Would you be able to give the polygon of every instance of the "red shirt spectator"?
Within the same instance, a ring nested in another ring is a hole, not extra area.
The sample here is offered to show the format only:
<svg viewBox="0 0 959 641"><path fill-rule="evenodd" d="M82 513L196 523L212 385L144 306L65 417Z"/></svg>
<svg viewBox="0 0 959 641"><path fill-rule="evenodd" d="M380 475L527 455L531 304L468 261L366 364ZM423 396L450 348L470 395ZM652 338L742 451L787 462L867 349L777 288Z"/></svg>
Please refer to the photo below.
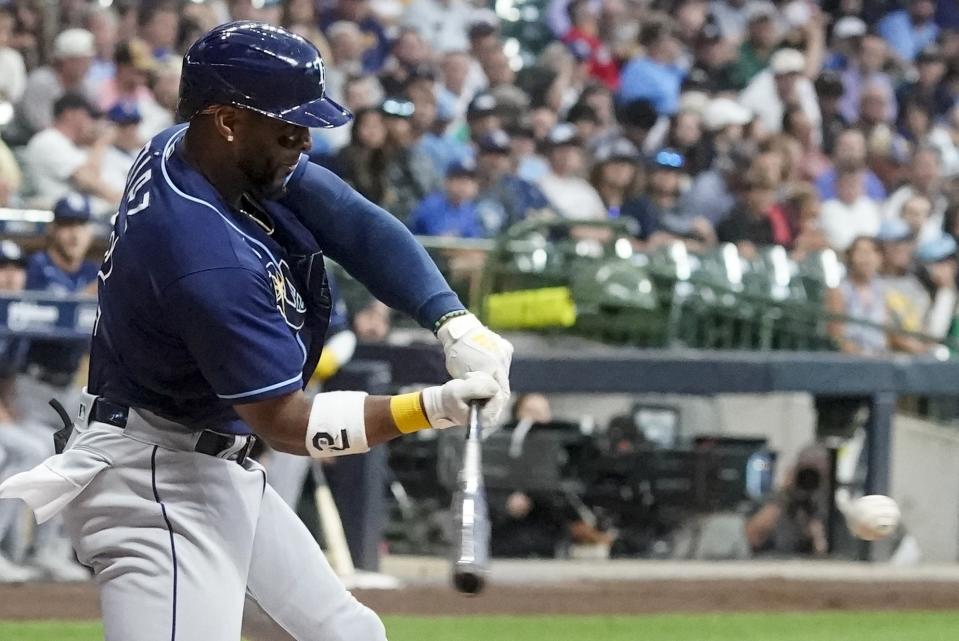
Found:
<svg viewBox="0 0 959 641"><path fill-rule="evenodd" d="M594 11L586 0L575 0L567 7L573 25L563 37L563 42L567 44L574 56L581 60L589 60L589 74L595 78L614 91L619 87L619 68L609 49L598 36L598 22Z"/></svg>

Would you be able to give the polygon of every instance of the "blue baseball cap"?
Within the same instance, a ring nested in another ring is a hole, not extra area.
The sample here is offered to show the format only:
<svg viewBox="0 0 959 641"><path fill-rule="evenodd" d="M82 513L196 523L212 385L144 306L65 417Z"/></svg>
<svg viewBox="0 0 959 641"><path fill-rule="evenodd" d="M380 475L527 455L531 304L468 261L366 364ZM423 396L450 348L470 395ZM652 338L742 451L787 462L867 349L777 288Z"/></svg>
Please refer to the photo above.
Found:
<svg viewBox="0 0 959 641"><path fill-rule="evenodd" d="M884 243L891 243L912 240L914 235L909 227L905 222L898 218L892 218L883 221L876 236L877 240Z"/></svg>
<svg viewBox="0 0 959 641"><path fill-rule="evenodd" d="M78 193L71 193L57 201L53 208L54 222L59 223L82 223L89 222L92 216L91 208L89 200L86 196Z"/></svg>
<svg viewBox="0 0 959 641"><path fill-rule="evenodd" d="M510 136L503 130L496 129L485 134L476 142L480 152L508 154L512 151Z"/></svg>
<svg viewBox="0 0 959 641"><path fill-rule="evenodd" d="M921 244L917 249L915 255L918 261L925 264L936 263L956 257L957 248L957 244L954 238L947 234L943 234L935 239Z"/></svg>
<svg viewBox="0 0 959 641"><path fill-rule="evenodd" d="M556 125L552 128L547 136L547 141L550 146L554 148L562 146L580 146L580 141L577 134L577 130L575 126L569 123L564 122Z"/></svg>
<svg viewBox="0 0 959 641"><path fill-rule="evenodd" d="M683 170L685 166L685 160L682 153L672 148L664 148L656 153L651 160L654 167L674 170L679 171Z"/></svg>
<svg viewBox="0 0 959 641"><path fill-rule="evenodd" d="M20 247L14 242L10 240L4 240L0 242L0 266L17 265L23 267L26 263L26 259Z"/></svg>
<svg viewBox="0 0 959 641"><path fill-rule="evenodd" d="M142 117L136 103L124 101L121 101L112 106L107 112L106 116L108 120L118 125L123 125L140 124Z"/></svg>
<svg viewBox="0 0 959 641"><path fill-rule="evenodd" d="M467 118L483 117L490 115L495 115L498 111L499 106L496 98L491 93L480 93L474 97L467 107Z"/></svg>
<svg viewBox="0 0 959 641"><path fill-rule="evenodd" d="M612 141L601 146L596 150L595 157L597 163L601 163L613 161L619 161L636 162L640 160L641 156L639 150L629 139L621 138Z"/></svg>
<svg viewBox="0 0 959 641"><path fill-rule="evenodd" d="M476 164L472 159L466 158L453 161L446 167L446 178L457 177L472 177L476 175Z"/></svg>

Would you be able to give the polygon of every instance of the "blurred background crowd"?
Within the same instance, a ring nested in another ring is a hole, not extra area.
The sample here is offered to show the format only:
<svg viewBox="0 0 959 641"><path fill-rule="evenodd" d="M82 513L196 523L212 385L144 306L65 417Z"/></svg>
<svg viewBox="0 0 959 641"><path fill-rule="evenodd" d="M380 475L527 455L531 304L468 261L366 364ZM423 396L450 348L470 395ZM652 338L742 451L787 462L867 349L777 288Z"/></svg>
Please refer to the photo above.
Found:
<svg viewBox="0 0 959 641"><path fill-rule="evenodd" d="M252 19L284 26L316 43L326 59L327 92L357 115L351 126L315 133L311 155L421 235L466 238L494 237L514 223L538 217L626 221L640 251L680 240L695 251L733 242L747 259L763 246L782 245L797 260L828 247L848 258L849 277L829 303L843 312L932 334L945 333L951 323L956 275L954 238L959 234L959 9L954 2L926 0L788 0L503 0L492 7L463 0L346 0L66 1L6 0L0 7L0 206L48 208L71 191L88 197L94 218L106 222L115 208L133 157L149 136L174 123L180 56L199 33L230 19ZM922 344L891 344L879 331L841 339L846 351L923 350Z"/></svg>
<svg viewBox="0 0 959 641"><path fill-rule="evenodd" d="M775 246L796 262L831 251L845 263L844 277L824 297L831 314L867 321L830 328L836 347L849 353L930 352L955 328L959 219L959 4L949 0L639 0L450 0L0 0L0 214L0 221L30 219L29 210L53 210L42 250L31 257L11 239L0 242L0 291L34 290L77 293L95 292L96 264L88 261L97 228L105 228L120 199L132 160L148 138L174 123L181 55L202 32L228 20L249 19L283 26L312 41L324 53L327 94L356 114L350 126L314 133L311 155L423 237L493 239L518 222L534 220L621 221L632 251L647 252L678 244L700 256L730 244L746 262ZM7 339L0 340L0 424L15 420L43 426L36 437L17 442L18 431L0 429L0 448L10 473L45 456L55 416L44 408L46 397L72 395L84 348ZM36 535L31 558L14 567L0 555L0 579L83 578L55 524ZM349 296L345 326L361 342L382 342L392 329L389 308L362 294ZM565 503L544 520L569 520L586 542L601 537L591 521ZM504 523L536 513L534 500L509 493ZM750 546L760 549L774 524L769 511L750 533ZM1 544L17 514L0 512Z"/></svg>

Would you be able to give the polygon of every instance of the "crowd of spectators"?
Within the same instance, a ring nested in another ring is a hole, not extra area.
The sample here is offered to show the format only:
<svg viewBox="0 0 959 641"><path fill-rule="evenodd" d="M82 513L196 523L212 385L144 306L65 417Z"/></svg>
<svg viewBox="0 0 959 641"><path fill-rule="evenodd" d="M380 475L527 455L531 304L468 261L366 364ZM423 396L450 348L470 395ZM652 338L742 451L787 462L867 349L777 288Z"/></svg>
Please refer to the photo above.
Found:
<svg viewBox="0 0 959 641"><path fill-rule="evenodd" d="M0 208L54 209L45 250L29 258L9 239L0 243L0 292L92 293L97 266L84 260L93 236L89 221L107 222L115 211L135 157L149 138L175 122L181 55L200 34L228 20L255 20L283 26L313 42L325 57L327 93L356 115L350 126L313 132L311 156L423 236L491 238L521 220L552 217L577 221L623 220L641 251L680 242L696 253L731 242L747 260L769 246L783 246L796 261L833 249L846 263L845 277L826 299L830 311L868 323L833 322L829 330L842 351L928 353L955 328L959 226L959 4L949 0L516 0L495 3L466 0L0 0ZM52 425L44 399L74 395L82 348L9 338L0 341L0 443L5 476L48 455ZM88 578L71 558L57 523L38 529L32 545L15 552L19 513L0 509L0 581ZM382 341L391 330L390 310L366 298L352 310L352 330L360 341ZM507 512L514 519L526 518L534 504L511 495Z"/></svg>
<svg viewBox="0 0 959 641"><path fill-rule="evenodd" d="M517 221L540 215L585 220L630 219L640 248L680 240L700 250L721 242L736 243L747 257L766 244L783 245L801 258L826 247L845 253L857 236L876 237L883 222L903 219L917 235L917 248L954 234L959 166L959 11L952 2L925 0L539 0L510 7L466 0L216 0L196 1L140 0L41 2L6 0L0 8L0 206L47 207L73 190L90 197L95 217L106 220L115 208L134 153L151 136L174 122L180 56L199 33L230 19L253 19L283 26L313 41L325 55L327 92L357 115L352 125L333 131L316 131L311 155L420 234L490 238ZM516 21L550 30L550 38L528 38Z"/></svg>
<svg viewBox="0 0 959 641"><path fill-rule="evenodd" d="M228 19L253 19L280 24L313 41L325 55L328 92L358 115L352 127L316 134L313 155L404 221L428 198L434 203L448 191L447 174L464 177L464 161L483 165L481 154L500 154L504 173L520 180L492 194L478 167L479 192L472 198L483 226L448 224L449 235L492 235L514 220L545 211L559 216L582 218L634 216L659 231L711 238L704 220L714 232L736 208L742 240L768 242L769 231L742 224L770 186L776 242L793 245L800 227L792 198L806 186L815 185L823 227L877 231L876 219L897 217L909 196L926 196L932 208L922 237L942 230L948 179L959 171L959 112L955 111L959 41L959 9L929 0L831 2L731 0L551 0L535 3L555 37L544 46L504 35L504 16L465 0L348 0L344 2L255 0L64 2L53 12L41 3L22 0L0 3L0 100L5 101L3 138L19 157L24 181L3 173L5 204L53 203L67 185L102 199L107 214L118 198L103 157L116 146L124 156L135 137L117 145L117 128L135 123L139 143L174 122L179 56L199 33ZM665 149L678 179L668 195L653 183ZM842 251L855 234L832 231L825 240ZM665 224L655 214L673 208ZM448 217L463 216L455 205Z"/></svg>
<svg viewBox="0 0 959 641"><path fill-rule="evenodd" d="M863 237L879 243L882 226L900 221L908 226L912 252L906 271L921 282L931 301L941 283L954 256L930 262L959 230L959 10L953 2L928 0L538 0L508 5L465 0L137 0L43 2L4 0L0 7L0 206L47 208L72 191L89 197L95 218L110 219L136 151L152 135L174 123L180 56L199 33L230 19L251 19L281 25L314 42L325 56L327 92L356 115L350 127L314 133L312 156L420 234L469 238L492 237L519 220L549 216L578 220L627 220L640 250L680 240L698 252L721 242L735 243L747 259L764 246L782 245L800 259L830 247L844 257ZM852 309L857 298L851 267L845 294L834 301L837 309ZM549 30L549 38L528 38L517 23ZM875 318L901 316L884 306Z"/></svg>

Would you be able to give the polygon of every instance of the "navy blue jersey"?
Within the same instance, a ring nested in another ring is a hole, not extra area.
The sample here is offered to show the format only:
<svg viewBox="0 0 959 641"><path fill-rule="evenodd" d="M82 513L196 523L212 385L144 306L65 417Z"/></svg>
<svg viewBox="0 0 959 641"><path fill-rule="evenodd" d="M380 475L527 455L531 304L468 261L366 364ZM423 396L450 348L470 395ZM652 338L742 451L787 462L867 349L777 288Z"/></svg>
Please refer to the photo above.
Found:
<svg viewBox="0 0 959 641"><path fill-rule="evenodd" d="M230 207L203 176L186 163L179 150L186 128L180 125L160 133L142 151L131 170L99 278L99 313L93 336L89 390L117 403L143 408L194 429L209 428L238 433L250 432L230 406L288 394L303 387L303 370L318 358L330 306L321 256L312 237L288 210L275 203L260 204L268 214L270 234L249 216Z"/></svg>
<svg viewBox="0 0 959 641"><path fill-rule="evenodd" d="M9 336L7 337L0 337L0 379L5 379L15 375L22 366L25 360L26 353L29 346L29 340L22 338Z"/></svg>
<svg viewBox="0 0 959 641"><path fill-rule="evenodd" d="M25 288L29 290L42 291L57 295L82 293L88 286L96 280L98 269L97 265L91 261L84 261L76 272L67 272L57 266L46 252L37 252L28 258L26 269L26 281Z"/></svg>
<svg viewBox="0 0 959 641"><path fill-rule="evenodd" d="M348 310L345 302L338 290L335 279L332 272L327 272L327 276L332 303L330 315L328 331L327 335L332 336L342 331L350 329Z"/></svg>
<svg viewBox="0 0 959 641"><path fill-rule="evenodd" d="M95 263L85 260L75 272L68 272L57 266L46 252L38 252L29 257L26 268L26 289L45 292L55 295L65 295L80 294L96 281L98 268ZM87 349L87 345L50 340L32 339L24 361L27 366L36 366L48 373L52 373L68 375L76 372Z"/></svg>

